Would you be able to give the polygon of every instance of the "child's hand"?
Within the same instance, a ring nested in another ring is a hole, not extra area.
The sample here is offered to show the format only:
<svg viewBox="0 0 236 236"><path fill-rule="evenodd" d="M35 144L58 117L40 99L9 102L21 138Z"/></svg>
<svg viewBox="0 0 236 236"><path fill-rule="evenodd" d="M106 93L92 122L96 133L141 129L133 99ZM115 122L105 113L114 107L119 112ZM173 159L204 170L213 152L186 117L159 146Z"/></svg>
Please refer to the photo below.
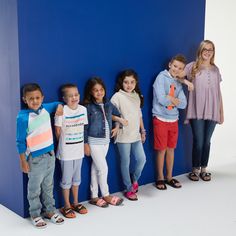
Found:
<svg viewBox="0 0 236 236"><path fill-rule="evenodd" d="M172 104L169 106L175 105L173 106L178 106L180 102L181 101L177 98L167 95L167 97L171 102Z"/></svg>
<svg viewBox="0 0 236 236"><path fill-rule="evenodd" d="M184 84L187 85L188 89L188 91L193 91L194 90L194 86L193 83L185 79L184 80Z"/></svg>
<svg viewBox="0 0 236 236"><path fill-rule="evenodd" d="M62 116L63 114L63 105L61 104L60 103L57 107L55 115L58 116Z"/></svg>
<svg viewBox="0 0 236 236"><path fill-rule="evenodd" d="M177 98L172 98L172 103L176 106L178 106L180 104L180 100Z"/></svg>
<svg viewBox="0 0 236 236"><path fill-rule="evenodd" d="M111 136L112 138L116 136L118 132L119 128L119 126L117 126L111 130Z"/></svg>
<svg viewBox="0 0 236 236"><path fill-rule="evenodd" d="M28 162L25 160L20 160L20 165L22 172L27 174L27 172L28 174L30 170Z"/></svg>
<svg viewBox="0 0 236 236"><path fill-rule="evenodd" d="M119 122L124 126L128 126L128 120L124 119L125 118L120 118Z"/></svg>
<svg viewBox="0 0 236 236"><path fill-rule="evenodd" d="M146 140L146 133L141 133L141 140L143 144Z"/></svg>
<svg viewBox="0 0 236 236"><path fill-rule="evenodd" d="M90 156L91 154L91 152L90 147L88 143L85 143L84 146L84 152L86 156Z"/></svg>

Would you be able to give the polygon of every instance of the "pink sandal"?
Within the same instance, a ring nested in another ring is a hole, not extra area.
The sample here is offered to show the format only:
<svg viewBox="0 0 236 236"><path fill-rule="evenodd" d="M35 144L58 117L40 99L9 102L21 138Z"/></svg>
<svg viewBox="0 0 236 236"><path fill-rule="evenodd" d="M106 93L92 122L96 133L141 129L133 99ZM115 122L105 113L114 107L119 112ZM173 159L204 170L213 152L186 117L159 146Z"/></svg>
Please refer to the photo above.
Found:
<svg viewBox="0 0 236 236"><path fill-rule="evenodd" d="M95 205L99 207L106 208L109 206L107 202L100 198L97 200L90 200L89 203L93 205Z"/></svg>
<svg viewBox="0 0 236 236"><path fill-rule="evenodd" d="M114 206L118 206L122 204L123 203L123 199L119 197L116 196L112 196L110 201L107 201L104 199L107 203L113 205Z"/></svg>
<svg viewBox="0 0 236 236"><path fill-rule="evenodd" d="M137 196L134 192L130 191L129 191L125 193L125 197L130 200L133 201L134 201L138 200Z"/></svg>

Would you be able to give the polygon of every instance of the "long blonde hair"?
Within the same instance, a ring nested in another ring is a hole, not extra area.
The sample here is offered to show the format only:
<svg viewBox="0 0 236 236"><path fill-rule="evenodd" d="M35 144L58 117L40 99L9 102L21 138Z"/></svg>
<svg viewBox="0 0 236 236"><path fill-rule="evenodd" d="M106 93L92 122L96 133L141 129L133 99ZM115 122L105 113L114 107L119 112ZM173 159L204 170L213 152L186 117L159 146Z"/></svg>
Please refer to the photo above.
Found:
<svg viewBox="0 0 236 236"><path fill-rule="evenodd" d="M215 55L215 46L213 42L209 40L203 40L200 44L198 49L197 52L196 60L194 64L193 65L191 72L191 78L192 80L195 79L197 73L199 72L201 64L203 63L202 56L202 52L205 47L207 44L211 44L213 48L213 54L210 60L210 64L213 65L215 65L214 61Z"/></svg>

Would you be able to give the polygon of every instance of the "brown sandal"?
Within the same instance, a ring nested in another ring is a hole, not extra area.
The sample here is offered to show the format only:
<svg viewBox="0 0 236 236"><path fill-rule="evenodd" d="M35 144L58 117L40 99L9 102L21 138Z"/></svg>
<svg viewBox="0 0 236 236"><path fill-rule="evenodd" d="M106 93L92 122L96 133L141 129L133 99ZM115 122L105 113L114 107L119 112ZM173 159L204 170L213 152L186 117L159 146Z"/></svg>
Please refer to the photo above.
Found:
<svg viewBox="0 0 236 236"><path fill-rule="evenodd" d="M80 214L87 214L88 212L88 211L85 206L81 204L76 204L78 205L73 205L71 206L74 211Z"/></svg>
<svg viewBox="0 0 236 236"><path fill-rule="evenodd" d="M122 198L115 196L111 196L110 200L106 200L105 196L103 199L103 200L107 202L109 204L114 206L118 206L122 205L123 201L123 198Z"/></svg>
<svg viewBox="0 0 236 236"><path fill-rule="evenodd" d="M73 212L72 208L66 208L64 207L60 209L61 214L66 218L71 218L71 219L76 217L76 215L74 211Z"/></svg>
<svg viewBox="0 0 236 236"><path fill-rule="evenodd" d="M109 205L106 201L100 198L99 198L95 200L93 199L92 198L89 202L90 204L98 206L98 207L107 208Z"/></svg>

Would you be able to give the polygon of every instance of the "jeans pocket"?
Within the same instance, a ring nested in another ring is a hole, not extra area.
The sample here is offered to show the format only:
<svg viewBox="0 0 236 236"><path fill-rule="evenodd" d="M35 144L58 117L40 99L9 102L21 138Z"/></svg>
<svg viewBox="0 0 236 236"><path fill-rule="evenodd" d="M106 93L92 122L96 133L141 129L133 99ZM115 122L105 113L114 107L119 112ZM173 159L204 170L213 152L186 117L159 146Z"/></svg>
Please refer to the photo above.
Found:
<svg viewBox="0 0 236 236"><path fill-rule="evenodd" d="M43 157L39 156L41 157L33 157L35 158L30 157L29 160L29 164L33 165L37 165L42 161Z"/></svg>

